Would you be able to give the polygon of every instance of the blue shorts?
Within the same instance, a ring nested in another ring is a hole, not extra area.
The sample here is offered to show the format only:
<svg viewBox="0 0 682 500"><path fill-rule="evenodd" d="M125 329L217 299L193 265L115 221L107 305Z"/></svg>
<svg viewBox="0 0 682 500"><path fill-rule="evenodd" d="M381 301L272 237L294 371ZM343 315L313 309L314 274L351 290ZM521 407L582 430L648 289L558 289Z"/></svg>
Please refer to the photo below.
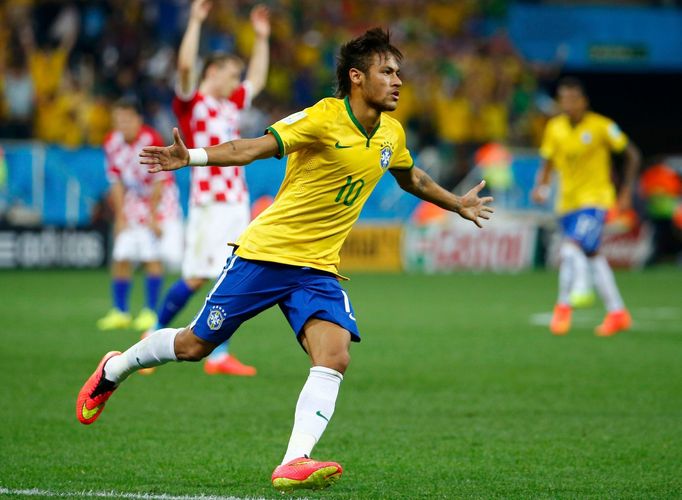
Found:
<svg viewBox="0 0 682 500"><path fill-rule="evenodd" d="M587 208L568 213L560 218L560 223L564 236L573 240L578 243L585 253L592 254L598 250L601 242L601 238L604 226L606 211L595 208Z"/></svg>
<svg viewBox="0 0 682 500"><path fill-rule="evenodd" d="M242 323L274 305L278 304L298 338L306 321L311 318L317 318L337 324L350 332L352 341L360 341L353 310L347 294L340 285L336 275L315 269L247 259L232 255L228 260L220 276L207 296L204 305L190 326L197 336L207 341L219 344L230 338Z"/></svg>

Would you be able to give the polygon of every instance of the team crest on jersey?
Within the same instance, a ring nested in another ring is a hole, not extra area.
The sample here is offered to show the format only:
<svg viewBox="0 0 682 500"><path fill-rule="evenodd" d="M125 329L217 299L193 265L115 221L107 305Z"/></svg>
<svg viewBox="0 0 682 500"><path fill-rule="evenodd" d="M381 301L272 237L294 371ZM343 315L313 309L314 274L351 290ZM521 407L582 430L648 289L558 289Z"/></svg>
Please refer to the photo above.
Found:
<svg viewBox="0 0 682 500"><path fill-rule="evenodd" d="M219 330L224 322L225 316L225 312L223 308L219 306L213 306L210 311L207 319L207 323L208 327L212 330Z"/></svg>
<svg viewBox="0 0 682 500"><path fill-rule="evenodd" d="M393 152L393 144L387 141L381 145L380 164L382 170L386 170L388 168Z"/></svg>
<svg viewBox="0 0 682 500"><path fill-rule="evenodd" d="M583 132L581 136L581 140L583 143L584 144L590 144L592 141L592 134L589 132Z"/></svg>

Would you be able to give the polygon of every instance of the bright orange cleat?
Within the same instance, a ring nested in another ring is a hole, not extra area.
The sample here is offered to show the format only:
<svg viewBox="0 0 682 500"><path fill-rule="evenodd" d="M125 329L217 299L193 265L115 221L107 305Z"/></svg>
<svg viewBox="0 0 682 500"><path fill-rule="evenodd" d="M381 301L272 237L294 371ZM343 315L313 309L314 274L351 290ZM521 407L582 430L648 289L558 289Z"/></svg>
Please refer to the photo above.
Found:
<svg viewBox="0 0 682 500"><path fill-rule="evenodd" d="M601 324L596 327L595 331L595 335L605 337L612 336L622 331L628 330L632 324L632 317L626 309L608 312Z"/></svg>
<svg viewBox="0 0 682 500"><path fill-rule="evenodd" d="M550 330L553 335L566 335L570 329L572 310L570 305L562 304L555 305L553 315L550 324Z"/></svg>
<svg viewBox="0 0 682 500"><path fill-rule="evenodd" d="M273 471L272 478L272 483L275 488L280 491L292 491L298 489L322 489L330 486L339 479L343 471L341 465L335 462L321 462L305 457L301 457L279 466Z"/></svg>
<svg viewBox="0 0 682 500"><path fill-rule="evenodd" d="M78 395L76 406L76 414L79 421L83 424L88 425L94 422L99 416L103 410L106 402L117 387L114 383L109 381L104 378L104 366L109 359L122 353L118 351L111 351L104 356L96 369L83 386Z"/></svg>
<svg viewBox="0 0 682 500"><path fill-rule="evenodd" d="M245 365L232 355L228 355L216 361L207 359L204 364L204 369L205 373L210 375L221 374L243 376L255 376L257 372L256 367Z"/></svg>

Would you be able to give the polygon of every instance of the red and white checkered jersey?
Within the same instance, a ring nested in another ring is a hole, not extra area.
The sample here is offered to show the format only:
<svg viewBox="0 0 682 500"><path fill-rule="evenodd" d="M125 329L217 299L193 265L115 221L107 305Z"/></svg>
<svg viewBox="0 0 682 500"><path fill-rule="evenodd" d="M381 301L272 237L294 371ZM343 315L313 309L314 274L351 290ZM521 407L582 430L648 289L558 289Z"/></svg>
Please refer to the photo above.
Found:
<svg viewBox="0 0 682 500"><path fill-rule="evenodd" d="M157 208L157 221L161 222L180 217L179 192L173 175L170 171L150 174L145 166L140 164L138 156L143 147L152 145L157 146L164 146L163 140L157 131L146 125L142 125L137 137L130 143L126 142L121 131L112 131L105 137L104 146L107 177L110 183L121 182L125 189L125 193L123 210L126 221L130 224L148 225L151 212L150 204L154 183L161 181L164 185L163 192Z"/></svg>
<svg viewBox="0 0 682 500"><path fill-rule="evenodd" d="M202 94L197 90L187 98L183 98L177 90L172 104L173 110L178 120L188 148L198 148L220 144L240 137L239 123L241 111L250 106L252 94L250 82L244 81L232 94L228 99L221 99ZM191 185L190 204L201 205L215 202L242 203L248 199L248 192L242 167L236 166L229 167L208 166L204 167L193 167L191 173Z"/></svg>

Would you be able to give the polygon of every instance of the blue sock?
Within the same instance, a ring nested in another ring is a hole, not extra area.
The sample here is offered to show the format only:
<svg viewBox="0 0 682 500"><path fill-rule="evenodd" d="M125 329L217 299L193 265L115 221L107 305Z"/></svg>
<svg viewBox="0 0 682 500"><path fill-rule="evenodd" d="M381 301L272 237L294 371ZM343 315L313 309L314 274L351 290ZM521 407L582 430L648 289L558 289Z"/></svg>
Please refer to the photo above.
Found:
<svg viewBox="0 0 682 500"><path fill-rule="evenodd" d="M185 305L195 292L195 291L188 287L184 280L180 279L171 286L166 295L163 302L158 311L158 328L165 328Z"/></svg>
<svg viewBox="0 0 682 500"><path fill-rule="evenodd" d="M209 356L208 359L215 361L229 354L228 348L229 344L229 340L217 346L212 352Z"/></svg>
<svg viewBox="0 0 682 500"><path fill-rule="evenodd" d="M119 310L127 313L129 309L128 304L129 294L131 282L129 279L114 279L112 282L112 293L114 306Z"/></svg>
<svg viewBox="0 0 682 500"><path fill-rule="evenodd" d="M159 294L163 280L163 275L147 275L145 283L146 287L146 293L147 307L152 310L156 310Z"/></svg>

